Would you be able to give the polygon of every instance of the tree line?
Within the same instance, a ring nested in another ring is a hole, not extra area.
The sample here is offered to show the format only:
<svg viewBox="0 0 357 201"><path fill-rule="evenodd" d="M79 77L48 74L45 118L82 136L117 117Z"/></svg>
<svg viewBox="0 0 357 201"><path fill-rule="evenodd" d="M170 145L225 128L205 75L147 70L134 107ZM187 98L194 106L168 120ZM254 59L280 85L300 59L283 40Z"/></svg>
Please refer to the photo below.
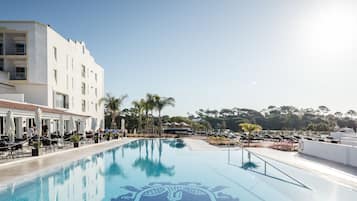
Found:
<svg viewBox="0 0 357 201"><path fill-rule="evenodd" d="M323 131L332 131L336 126L341 127L348 127L356 130L357 126L355 118L357 114L356 110L349 110L345 113L339 112L332 113L328 107L322 105L317 108L299 108L292 106L269 106L260 111L252 109L235 107L231 109L224 108L220 110L210 109L200 109L193 114L186 116L171 116L161 114L165 108L171 106L175 106L175 99L172 97L164 97L157 94L148 93L143 98L133 101L130 108L122 108L123 102L127 99L128 95L122 95L116 98L110 94L100 100L105 106L105 128L118 128L123 117L125 120L125 127L132 133L135 129L137 133L156 133L160 134L163 127L163 122L183 122L189 125L196 131L204 131L228 129L235 131L241 131L240 123L251 123L260 125L264 130L300 130Z"/></svg>
<svg viewBox="0 0 357 201"><path fill-rule="evenodd" d="M235 131L240 131L239 123L252 123L260 125L266 130L300 130L323 131L332 131L336 126L341 127L349 127L356 130L357 124L354 118L357 116L357 112L353 110L349 110L344 114L340 112L331 113L329 108L325 106L320 106L316 109L312 108L303 108L299 109L293 106L270 106L260 111L244 108L223 109L219 110L201 109L196 112L196 116L192 116L191 118L195 118L201 121L205 121L214 129L229 129Z"/></svg>

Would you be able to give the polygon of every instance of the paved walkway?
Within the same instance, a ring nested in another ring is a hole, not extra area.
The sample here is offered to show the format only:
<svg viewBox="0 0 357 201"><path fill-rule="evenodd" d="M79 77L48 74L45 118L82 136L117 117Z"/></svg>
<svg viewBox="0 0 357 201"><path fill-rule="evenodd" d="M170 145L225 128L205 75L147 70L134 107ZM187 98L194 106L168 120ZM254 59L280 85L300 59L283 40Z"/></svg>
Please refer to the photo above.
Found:
<svg viewBox="0 0 357 201"><path fill-rule="evenodd" d="M189 148L189 149L193 151L197 151L214 150L220 150L220 148L211 145L205 141L200 139L188 138L184 138L184 140L186 144Z"/></svg>
<svg viewBox="0 0 357 201"><path fill-rule="evenodd" d="M357 168L325 160L312 157L294 152L287 152L266 148L248 148L252 151L267 158L268 158L299 168L312 172L324 178L329 180L354 189L357 190Z"/></svg>
<svg viewBox="0 0 357 201"><path fill-rule="evenodd" d="M12 183L24 181L36 177L39 173L43 173L47 171L52 171L55 169L60 168L72 162L80 159L103 151L112 148L116 147L120 145L125 144L131 141L136 140L135 138L123 138L125 139L114 140L106 142L84 146L74 149L66 150L44 155L37 157L26 158L19 160L2 164L0 164L0 188L3 188Z"/></svg>

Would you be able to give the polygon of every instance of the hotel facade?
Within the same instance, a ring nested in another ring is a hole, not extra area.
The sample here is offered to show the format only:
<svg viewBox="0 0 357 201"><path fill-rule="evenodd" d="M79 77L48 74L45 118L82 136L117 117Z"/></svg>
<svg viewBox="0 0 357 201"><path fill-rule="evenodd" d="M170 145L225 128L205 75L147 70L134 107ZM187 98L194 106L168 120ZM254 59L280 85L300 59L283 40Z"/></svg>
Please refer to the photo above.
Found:
<svg viewBox="0 0 357 201"><path fill-rule="evenodd" d="M63 124L65 133L70 118L74 117L77 123L77 127L84 131L94 130L104 126L104 108L103 104L99 104L99 100L104 96L104 71L102 67L98 65L86 47L84 42L80 42L69 39L63 37L48 25L33 21L0 21L0 134L4 134L4 118L9 110L13 112L15 118L16 128L16 136L20 138L28 128L32 126L35 112L33 108L41 108L43 112L43 124L48 126L50 132L60 131L59 126ZM64 122L59 122L62 118Z"/></svg>

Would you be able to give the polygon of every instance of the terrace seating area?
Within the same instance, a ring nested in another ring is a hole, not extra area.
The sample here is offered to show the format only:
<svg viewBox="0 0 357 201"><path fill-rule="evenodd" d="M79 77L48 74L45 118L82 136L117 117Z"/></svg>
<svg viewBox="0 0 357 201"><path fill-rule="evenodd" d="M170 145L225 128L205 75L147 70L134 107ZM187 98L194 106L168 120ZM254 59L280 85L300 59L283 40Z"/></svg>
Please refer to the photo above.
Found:
<svg viewBox="0 0 357 201"><path fill-rule="evenodd" d="M112 130L106 130L102 132L98 132L94 133L89 131L84 134L72 133L68 132L62 137L55 133L51 133L51 138L44 136L39 136L35 135L30 138L22 139L15 139L14 143L9 142L9 137L3 137L0 141L0 164L2 163L21 158L32 157L32 149L34 149L35 143L40 142L41 146L39 147L41 155L51 153L62 150L72 149L74 148L74 144L71 138L74 135L80 135L79 146L84 146L97 143L118 139L124 135L120 134L119 130Z"/></svg>

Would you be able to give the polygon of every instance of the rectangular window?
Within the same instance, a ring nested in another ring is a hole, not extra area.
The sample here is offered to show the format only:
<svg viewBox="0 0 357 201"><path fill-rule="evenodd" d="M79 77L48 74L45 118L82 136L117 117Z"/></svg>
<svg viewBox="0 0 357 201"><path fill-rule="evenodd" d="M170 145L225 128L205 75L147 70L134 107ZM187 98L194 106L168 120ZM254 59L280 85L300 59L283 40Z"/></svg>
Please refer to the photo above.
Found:
<svg viewBox="0 0 357 201"><path fill-rule="evenodd" d="M53 47L53 52L55 60L57 61L57 48L55 47Z"/></svg>
<svg viewBox="0 0 357 201"><path fill-rule="evenodd" d="M57 79L58 81L57 76L57 70L55 68L53 72L54 72L54 80L57 85Z"/></svg>
<svg viewBox="0 0 357 201"><path fill-rule="evenodd" d="M86 68L83 64L82 66L82 69L81 74L84 79L86 76Z"/></svg>
<svg viewBox="0 0 357 201"><path fill-rule="evenodd" d="M97 113L98 109L98 104L96 102L95 106L95 110Z"/></svg>
<svg viewBox="0 0 357 201"><path fill-rule="evenodd" d="M66 75L66 89L69 89L69 77L70 76Z"/></svg>
<svg viewBox="0 0 357 201"><path fill-rule="evenodd" d="M73 76L71 82L72 80L72 91L74 88L74 79Z"/></svg>
<svg viewBox="0 0 357 201"><path fill-rule="evenodd" d="M86 85L83 81L81 87L82 95L85 95L86 93Z"/></svg>
<svg viewBox="0 0 357 201"><path fill-rule="evenodd" d="M15 74L10 74L10 78L14 80L26 80L26 68L24 67L16 67L15 72Z"/></svg>
<svg viewBox="0 0 357 201"><path fill-rule="evenodd" d="M82 100L82 112L85 112L86 110L86 101L84 100Z"/></svg>
<svg viewBox="0 0 357 201"><path fill-rule="evenodd" d="M72 107L73 109L75 105L74 104L74 96L72 96Z"/></svg>
<svg viewBox="0 0 357 201"><path fill-rule="evenodd" d="M95 88L95 95L97 98L97 88Z"/></svg>
<svg viewBox="0 0 357 201"><path fill-rule="evenodd" d="M63 94L56 92L55 95L55 104L57 108L67 108L68 110L69 106L69 100L68 95Z"/></svg>
<svg viewBox="0 0 357 201"><path fill-rule="evenodd" d="M74 65L74 60L73 57L71 63L72 71L73 73Z"/></svg>
<svg viewBox="0 0 357 201"><path fill-rule="evenodd" d="M97 83L98 78L97 80L97 73L95 73L95 80Z"/></svg>
<svg viewBox="0 0 357 201"><path fill-rule="evenodd" d="M24 43L16 43L15 48L16 46L16 55L25 55L26 53L26 47Z"/></svg>
<svg viewBox="0 0 357 201"><path fill-rule="evenodd" d="M68 72L69 62L69 57L70 56L66 55L66 69Z"/></svg>

